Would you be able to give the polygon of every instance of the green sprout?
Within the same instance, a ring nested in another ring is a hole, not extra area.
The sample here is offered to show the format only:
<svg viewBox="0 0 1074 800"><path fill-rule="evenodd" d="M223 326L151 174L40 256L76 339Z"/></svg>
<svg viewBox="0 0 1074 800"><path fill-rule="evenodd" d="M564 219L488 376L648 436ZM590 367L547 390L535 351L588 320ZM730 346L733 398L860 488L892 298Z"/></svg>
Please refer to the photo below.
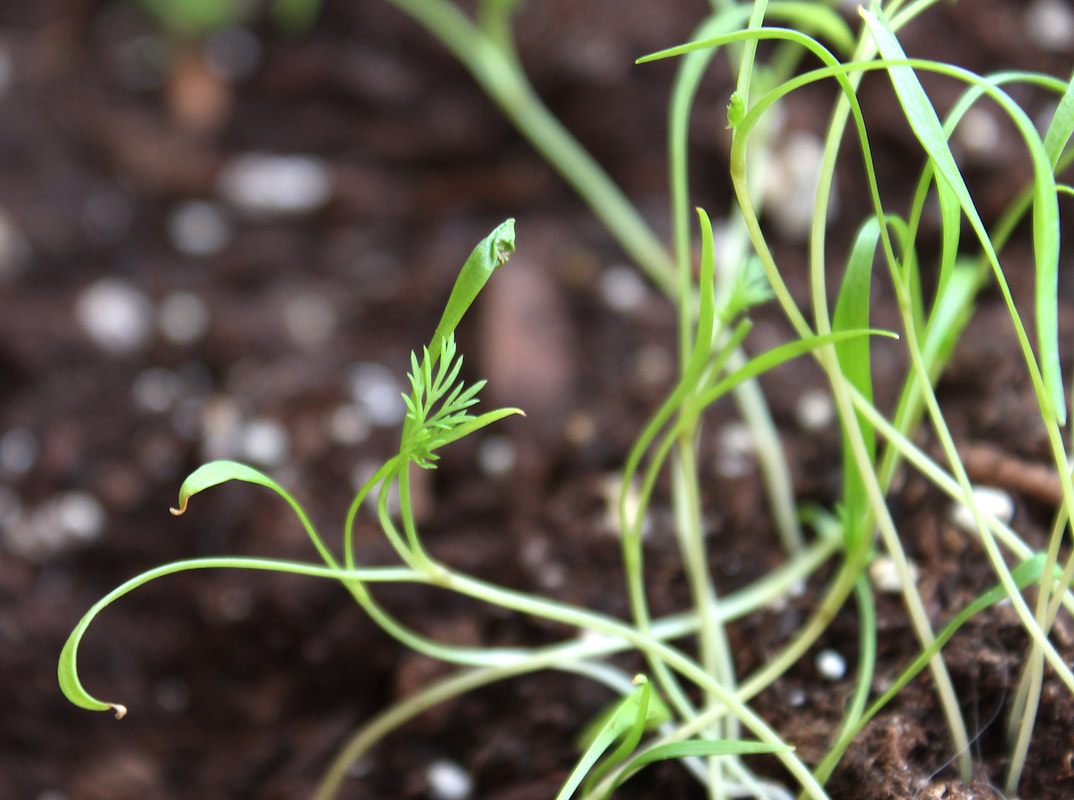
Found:
<svg viewBox="0 0 1074 800"><path fill-rule="evenodd" d="M552 669L584 675L616 696L580 737L580 756L557 797L606 798L643 765L678 758L713 800L734 796L828 798L826 784L857 735L914 677L927 670L950 735L948 745L964 780L973 773L970 737L943 649L960 626L1000 602L1009 603L1028 636L1023 669L1008 719L1007 792L1017 793L1046 679L1074 693L1074 674L1049 636L1059 614L1074 614L1074 558L1064 546L1074 494L1066 442L1067 411L1058 328L1059 193L1072 191L1055 180L1074 160L1074 81L1012 70L985 76L939 61L907 57L897 34L934 1L872 3L853 28L829 2L714 0L691 40L638 60L678 59L669 105L668 146L672 247L666 247L623 192L542 103L517 57L512 27L514 0L481 0L472 18L450 0L388 0L439 38L546 160L583 198L629 257L675 307L678 316L679 374L623 459L619 534L629 619L620 619L470 577L426 553L410 500L410 467L436 469L439 449L520 410L475 411L484 381L465 384L454 331L487 281L515 249L514 220L504 221L476 246L460 272L433 337L412 359L400 446L355 496L344 523L341 558L329 547L300 505L273 479L241 463L212 461L186 478L176 514L199 492L233 479L271 489L291 507L321 560L317 564L233 557L176 562L134 577L100 600L79 622L60 655L59 678L64 695L81 707L125 713L125 707L90 696L78 680L76 649L98 611L149 580L189 569L228 567L288 572L338 581L381 628L408 648L457 666L458 670L369 719L342 747L323 778L317 800L333 798L355 760L410 719L438 704L499 680ZM1064 497L1042 551L977 503L936 388L984 289L998 289L1017 342ZM710 408L731 397L752 433L784 563L737 592L724 594L709 566L718 555L706 534L700 448ZM807 296L792 294L763 222L763 177L774 156L772 110L798 90L824 81L837 89L825 136L808 243ZM912 577L904 532L888 506L899 472L912 469L944 496L968 504L976 524L979 556L995 576L946 621L933 618ZM818 764L808 765L750 703L809 654L838 616L856 616L859 658L846 711ZM823 372L839 419L843 476L841 489L822 506L800 504L758 377L800 355L812 357ZM577 635L533 648L462 647L424 637L391 615L374 598L379 583L428 585L576 629ZM687 147L691 111L707 67L719 54L738 75L727 110L730 139L728 178L736 200L718 258L709 215L691 211ZM1006 116L1020 135L1032 173L1027 185L996 220L984 220L949 142L965 113L984 100ZM897 211L884 204L858 86L867 71L884 75L921 150L917 187L907 207ZM820 587L819 599L787 641L749 674L738 674L726 630L743 616L780 601L811 575ZM668 507L690 605L663 618L651 612L642 523L664 478L671 489ZM878 624L869 562L882 553L895 565L908 626L918 641L907 664L878 665ZM850 161L868 195L844 264L832 264L827 217L840 161ZM1026 325L1008 287L1001 252L1024 220L1033 241L1033 325ZM366 498L375 499L376 521L401 563L371 568L357 564L353 530ZM900 347L909 365L890 413L874 403L875 348ZM749 337L755 307L774 301L792 333L787 341L759 353ZM1059 103L1043 135L1014 98L1020 84L1057 96ZM876 285L886 285L898 308L899 335L874 328L870 302ZM918 76L937 74L961 85L962 95L946 114L939 113ZM918 241L926 206L934 198L939 210L941 252L926 259ZM783 784L761 777L743 757L764 754L780 760ZM916 435L926 423L935 433L942 459L919 448ZM614 657L627 651L646 664L643 677L624 671ZM396 488L400 513L389 514L387 497ZM921 273L926 266L937 276L931 291ZM874 697L877 682L891 687Z"/></svg>

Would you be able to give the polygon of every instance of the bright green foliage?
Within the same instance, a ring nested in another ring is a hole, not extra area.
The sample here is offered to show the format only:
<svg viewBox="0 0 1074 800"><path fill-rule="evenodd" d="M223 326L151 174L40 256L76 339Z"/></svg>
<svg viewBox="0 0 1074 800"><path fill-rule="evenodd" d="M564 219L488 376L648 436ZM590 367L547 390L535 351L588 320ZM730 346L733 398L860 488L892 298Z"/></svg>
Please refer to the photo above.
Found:
<svg viewBox="0 0 1074 800"><path fill-rule="evenodd" d="M514 220L505 220L476 246L461 270L429 345L411 356L410 389L399 449L360 489L347 512L339 561L292 497L270 477L236 462L212 462L195 471L182 486L177 514L200 492L232 479L271 488L294 509L324 565L235 558L205 559L164 565L118 587L87 612L66 644L59 665L60 686L71 701L85 708L125 710L86 693L75 665L79 640L95 615L116 599L155 577L197 568L267 569L338 580L378 625L408 648L459 666L461 670L396 704L356 733L330 768L316 800L333 797L353 760L401 724L434 705L496 680L553 668L591 677L622 696L590 725L559 797L605 798L640 767L659 759L686 758L711 797L789 795L787 787L767 787L740 756L773 753L804 798L827 800L823 785L862 726L916 675L928 668L965 777L972 769L968 733L941 651L961 624L1001 600L1008 601L1031 639L1023 678L1012 704L1009 791L1014 795L1039 702L1044 663L1074 693L1074 673L1048 638L1057 615L1074 611L1074 559L1061 549L1074 496L1061 423L1066 415L1057 336L1058 192L1054 174L1073 164L1074 82L1013 71L985 77L940 62L906 58L896 32L932 3L875 2L855 34L830 3L714 1L694 40L639 60L684 56L671 93L669 148L673 255L621 192L541 102L526 80L512 37L516 0L479 0L474 19L449 0L389 0L445 43L533 145L581 195L644 272L677 305L680 373L624 460L619 506L623 569L632 618L626 621L471 578L425 552L410 500L408 466L435 468L438 449L518 410L473 413L483 381L466 386L453 332L481 289L515 249ZM1065 494L1045 553L1034 552L1013 529L979 509L934 389L989 279L998 287L1009 312ZM698 454L710 408L731 393L748 423L787 557L782 568L724 598L709 566L721 555L707 534ZM900 530L885 501L899 467L912 468L951 499L968 502L979 528L980 544L999 582L938 630L914 584ZM809 240L808 296L789 290L761 220L759 176L773 155L770 111L791 93L823 80L838 88L824 143ZM857 612L860 643L857 674L838 736L817 768L811 770L748 704L808 653L838 615ZM823 370L841 423L845 480L826 510L798 509L778 436L755 377L806 354ZM432 640L400 623L375 601L371 587L378 582L426 584L580 630L578 637L535 648L467 648ZM686 159L691 109L707 65L718 52L739 75L727 111L731 139L729 173L737 202L718 264L712 224L700 209L693 228ZM1032 182L990 229L979 213L948 140L968 109L986 97L1018 128L1032 167ZM917 192L902 214L884 207L857 87L867 70L886 73L923 154ZM737 675L723 626L748 611L772 604L831 559L836 560L816 608L780 651L749 675ZM878 632L868 561L882 550L894 566L919 650L883 695L872 700ZM650 617L642 523L667 472L671 491L668 512L692 603L686 612L661 619ZM830 268L826 222L839 160L849 157L869 196L846 265ZM1036 345L1035 354L1007 286L999 254L1020 222L1031 213L1034 252ZM376 500L376 520L402 565L359 568L353 528L367 498ZM873 404L874 348L899 346L910 365L892 415ZM752 347L750 314L758 304L775 299L794 335L761 353ZM1004 87L1025 82L1061 98L1043 138ZM964 84L964 93L942 121L918 78L926 70ZM917 236L931 196L938 200L941 247L936 264L917 251ZM878 284L897 304L901 336L871 328L870 296ZM203 28L240 5L195 2L186 25ZM609 657L628 650L646 659L648 677L631 678ZM943 449L943 467L913 443L924 419ZM796 524L798 511L820 536L808 544ZM279 0L292 19L317 4ZM927 298L921 273L937 275L935 297ZM391 489L399 491L398 516L387 507ZM1022 594L1037 586L1034 609ZM692 237L700 239L700 260L695 263ZM668 643L691 637L685 650ZM964 218L975 236L960 235ZM801 71L804 55L818 65Z"/></svg>
<svg viewBox="0 0 1074 800"><path fill-rule="evenodd" d="M453 334L449 334L442 347L438 367L434 369L428 348L423 349L423 359L420 365L415 354L411 355L412 371L409 376L413 393L403 396L407 407L410 435L403 443L402 455L425 469L433 468L437 457L433 451L449 441L452 432L464 424L477 419L466 410L478 403L477 395L486 382L480 381L465 389L461 380L457 382L463 360L461 355L456 359L456 348Z"/></svg>
<svg viewBox="0 0 1074 800"><path fill-rule="evenodd" d="M440 350L444 341L451 335L470 306L496 269L504 265L515 250L515 239L514 218L505 220L476 246L466 261L454 285L430 345L431 363L435 363L440 356Z"/></svg>

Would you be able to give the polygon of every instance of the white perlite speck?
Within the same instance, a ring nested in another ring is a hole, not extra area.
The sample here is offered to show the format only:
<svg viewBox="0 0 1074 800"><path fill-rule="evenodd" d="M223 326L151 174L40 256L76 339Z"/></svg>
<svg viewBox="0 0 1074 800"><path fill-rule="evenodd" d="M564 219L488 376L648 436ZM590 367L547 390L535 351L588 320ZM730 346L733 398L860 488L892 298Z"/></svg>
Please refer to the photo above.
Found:
<svg viewBox="0 0 1074 800"><path fill-rule="evenodd" d="M772 150L772 157L766 167L763 186L765 211L784 235L794 240L802 240L807 236L814 218L814 207L824 149L823 143L817 135L806 131L790 131ZM834 191L829 205L834 208Z"/></svg>
<svg viewBox="0 0 1074 800"><path fill-rule="evenodd" d="M647 286L636 270L625 266L614 266L604 271L599 278L598 289L600 296L607 305L618 312L629 312L635 310L643 303L647 293Z"/></svg>
<svg viewBox="0 0 1074 800"><path fill-rule="evenodd" d="M370 426L361 410L351 403L337 407L327 418L327 431L329 436L334 443L345 446L359 443L363 441L369 436Z"/></svg>
<svg viewBox="0 0 1074 800"><path fill-rule="evenodd" d="M194 343L204 337L209 327L210 313L207 305L201 298L191 292L177 291L166 296L159 306L157 323L162 335L171 343L183 345Z"/></svg>
<svg viewBox="0 0 1074 800"><path fill-rule="evenodd" d="M393 373L381 364L367 362L354 365L349 372L348 380L351 397L372 425L380 427L391 427L400 423L406 415L406 406L402 398L401 389Z"/></svg>
<svg viewBox="0 0 1074 800"><path fill-rule="evenodd" d="M1059 52L1067 50L1074 44L1074 11L1062 0L1035 0L1024 9L1024 24L1027 37L1038 46L1044 49Z"/></svg>
<svg viewBox="0 0 1074 800"><path fill-rule="evenodd" d="M755 469L755 443L752 433L744 423L734 422L722 427L717 433L715 460L717 473L726 478L740 478L750 474Z"/></svg>
<svg viewBox="0 0 1074 800"><path fill-rule="evenodd" d="M36 508L20 513L3 529L5 549L33 561L42 561L100 538L106 522L105 510L97 498L85 491L74 490L50 498Z"/></svg>
<svg viewBox="0 0 1074 800"><path fill-rule="evenodd" d="M968 151L979 156L988 156L999 146L1001 138L999 125L996 119L990 111L976 106L967 110L955 131L955 139Z"/></svg>
<svg viewBox="0 0 1074 800"><path fill-rule="evenodd" d="M890 555L882 555L875 558L869 565L868 569L870 578L877 591L886 594L899 594L903 589L903 581L895 561ZM919 571L913 561L907 561L907 570L911 583L916 585Z"/></svg>
<svg viewBox="0 0 1074 800"><path fill-rule="evenodd" d="M803 430L814 432L821 430L827 427L835 420L836 414L835 406L829 393L821 389L808 389L801 394L795 406L794 414L799 425Z"/></svg>
<svg viewBox="0 0 1074 800"><path fill-rule="evenodd" d="M109 278L101 280L86 288L77 300L75 312L80 326L100 348L110 353L119 355L134 352L148 343L152 333L152 306L144 294L123 281Z"/></svg>
<svg viewBox="0 0 1074 800"><path fill-rule="evenodd" d="M436 800L466 800L471 794L473 790L473 781L470 775L460 766L452 761L441 759L431 763L426 770L426 779L430 796Z"/></svg>
<svg viewBox="0 0 1074 800"><path fill-rule="evenodd" d="M513 441L507 437L494 435L482 440L477 453L478 464L484 474L492 478L503 477L513 470L517 462L517 449Z"/></svg>
<svg viewBox="0 0 1074 800"><path fill-rule="evenodd" d="M837 652L833 650L828 649L818 652L815 663L818 673L824 678L830 681L836 681L841 679L845 676L847 667L845 659Z"/></svg>
<svg viewBox="0 0 1074 800"><path fill-rule="evenodd" d="M280 422L268 419L256 419L244 424L240 436L240 447L242 455L251 462L268 467L278 466L286 460L290 452L290 438L286 429Z"/></svg>
<svg viewBox="0 0 1074 800"><path fill-rule="evenodd" d="M288 299L283 309L283 317L284 325L290 339L298 346L310 349L318 347L330 338L335 329L337 320L336 311L329 299L322 294L314 292L305 292Z"/></svg>
<svg viewBox="0 0 1074 800"><path fill-rule="evenodd" d="M1005 525L1010 522L1014 514L1014 504L1010 495L1001 489L985 486L975 486L972 493L974 505L985 514L989 514ZM977 533L978 529L971 507L963 502L955 502L949 509L949 520L959 529L967 533Z"/></svg>
<svg viewBox="0 0 1074 800"><path fill-rule="evenodd" d="M327 203L334 189L334 176L328 164L321 159L306 155L274 155L262 153L249 153L232 160L222 169L217 182L218 192L237 210L253 218L264 218L278 216L296 216L311 213Z"/></svg>
<svg viewBox="0 0 1074 800"><path fill-rule="evenodd" d="M189 256L207 256L221 251L232 239L232 227L225 213L217 204L204 201L191 201L181 205L170 214L167 221L168 234L173 245L179 252Z"/></svg>

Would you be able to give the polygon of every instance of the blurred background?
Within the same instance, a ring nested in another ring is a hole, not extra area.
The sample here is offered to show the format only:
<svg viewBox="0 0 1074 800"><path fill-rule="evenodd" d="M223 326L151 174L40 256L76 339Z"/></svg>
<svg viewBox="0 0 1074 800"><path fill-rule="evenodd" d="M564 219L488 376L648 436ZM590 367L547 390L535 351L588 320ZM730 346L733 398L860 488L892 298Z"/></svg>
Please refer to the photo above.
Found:
<svg viewBox="0 0 1074 800"><path fill-rule="evenodd" d="M327 582L233 572L176 576L139 590L102 615L81 646L82 679L91 692L130 707L123 722L69 706L56 687L55 662L66 635L92 603L123 580L167 560L234 553L312 560L317 556L281 502L256 486L224 486L198 497L181 520L168 515L184 476L205 460L230 457L265 469L296 494L334 545L353 491L394 451L409 357L431 334L455 275L474 244L508 215L518 219L518 252L459 330L468 379L489 378L485 403L520 405L530 414L451 448L437 473L422 473L417 500L432 551L466 571L613 613L626 611L607 514L608 478L675 373L674 317L590 213L499 114L454 59L427 33L384 0L258 3L146 0L0 2L0 708L0 796L38 800L306 797L345 734L390 702L446 672L442 666L399 649ZM701 0L624 4L618 0L529 0L518 17L519 51L540 94L663 235L667 232L664 112L674 64L633 65L638 56L686 40L709 6ZM608 696L572 679L549 676L480 692L474 701L433 712L361 766L343 797L450 797L435 775L449 771L470 797L550 797L571 755L571 734ZM907 48L943 43L939 56L978 70L1016 65L1069 74L1074 17L1064 3L975 1L907 30ZM383 596L403 620L457 643L534 643L567 632L426 593L387 590ZM731 73L721 62L702 89L691 138L695 200L718 218L729 211L724 125ZM773 185L770 220L780 228L792 287L804 201L790 191L795 167L816 156L829 89L787 103L786 177ZM745 525L762 541L773 540L749 458L713 489L716 533ZM1012 132L985 115L960 147L984 189L1010 186ZM836 431L824 422L805 440L790 440L800 492L823 499L838 485ZM882 172L902 192L920 160L907 132L893 126L877 89ZM821 382L807 364L775 379L774 412L782 428L803 431L798 395ZM725 579L733 589L767 566L729 543ZM373 525L361 523L359 558L368 564L392 559ZM774 314L758 322L760 342L778 342L784 329ZM642 788L683 787L676 774L657 770ZM657 579L663 551L673 563L673 540L652 543ZM863 198L852 182L839 188L844 209ZM672 607L683 590L669 583L663 602ZM1037 41L1030 64L1014 44Z"/></svg>

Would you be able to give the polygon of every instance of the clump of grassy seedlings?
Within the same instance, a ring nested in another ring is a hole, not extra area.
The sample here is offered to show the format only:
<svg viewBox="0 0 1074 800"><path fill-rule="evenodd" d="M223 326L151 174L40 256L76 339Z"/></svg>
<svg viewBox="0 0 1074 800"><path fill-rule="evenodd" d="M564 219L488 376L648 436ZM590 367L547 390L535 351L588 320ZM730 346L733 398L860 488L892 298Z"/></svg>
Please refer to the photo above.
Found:
<svg viewBox="0 0 1074 800"><path fill-rule="evenodd" d="M933 2L896 0L862 11L858 34L826 3L793 2L739 4L716 0L692 42L640 59L681 58L669 110L669 158L674 250L669 254L615 185L538 100L516 55L510 26L515 0L483 0L472 20L447 0L390 0L440 37L522 132L579 192L641 268L675 303L680 319L680 377L626 456L620 513L623 564L632 613L627 621L476 580L435 559L424 549L411 506L408 467L435 468L436 450L518 410L472 413L482 385L463 386L453 332L484 283L515 247L512 220L498 227L470 254L428 347L412 358L407 413L398 450L357 494L346 519L338 557L293 498L270 477L233 461L207 463L182 484L178 514L198 492L234 479L270 487L294 509L323 564L244 558L197 559L159 567L122 584L86 613L63 649L59 672L64 694L81 707L126 712L122 705L97 700L83 689L76 672L77 647L87 626L104 606L148 581L180 570L227 567L276 570L338 580L383 629L407 646L461 668L371 719L341 750L326 774L318 798L333 797L352 761L403 723L440 702L491 682L551 668L585 675L623 695L586 733L582 754L557 797L605 797L638 769L658 759L679 758L714 797L827 797L823 787L854 737L916 674L930 670L963 779L971 772L970 739L941 649L968 619L1003 599L1011 603L1031 640L1008 719L1010 762L1005 791L1015 795L1033 729L1047 663L1070 692L1074 677L1048 637L1057 615L1074 611L1074 556L1060 557L1074 495L1064 433L1067 413L1057 334L1058 196L1073 191L1055 180L1074 158L1067 146L1074 127L1074 83L1020 71L981 76L949 64L906 56L895 34ZM1064 498L1045 551L1037 552L977 503L934 389L973 310L976 295L988 284L997 287L1006 305L1062 484ZM770 503L788 555L783 566L733 595L717 595L702 529L697 441L707 408L732 393L759 440ZM810 309L800 309L787 289L761 222L757 190L772 136L768 112L791 92L818 81L834 81L840 92L830 116L809 241ZM941 626L929 617L911 576L902 538L885 500L898 469L910 467L971 510L997 583ZM831 509L800 509L817 536L804 540L778 440L754 377L805 353L814 357L827 377L842 424L844 487ZM748 703L805 655L851 598L858 611L860 643L855 688L839 731L821 762L809 768ZM580 628L578 638L536 648L464 648L430 639L403 625L375 601L373 587L382 582L428 583L503 607ZM710 219L697 211L702 256L694 278L685 141L691 107L706 66L719 48L731 58L739 76L728 106L731 147L729 172L739 206L728 227L741 258L718 269ZM996 105L1018 128L1033 168L1033 180L991 227L981 218L947 141L967 110L985 100ZM910 206L900 215L884 207L857 89L866 71L883 71L923 152L921 174ZM736 675L724 634L726 624L787 594L795 584L833 558L838 564L810 617L776 656L751 675ZM673 519L693 606L680 614L654 619L648 609L640 531L656 480L670 469ZM883 550L898 569L907 613L921 649L884 694L871 699L877 636L869 561ZM899 338L911 366L890 416L873 405L870 348L869 286L881 278L891 282L901 322ZM825 226L838 158L845 150L860 158L872 202L841 270L828 265ZM1035 349L1007 285L999 253L1026 216L1031 218L1036 284L1034 304ZM400 566L362 567L355 562L351 533L360 505L375 491L378 524L400 558ZM749 310L772 297L779 304L796 338L763 354L748 356ZM925 298L917 240L928 198L940 208L941 241L935 293ZM1043 137L1004 87L1026 82L1061 98ZM960 100L942 119L916 77L926 70L963 84ZM756 777L741 756L774 753L795 783L790 788ZM926 419L941 443L945 465L931 458L912 442ZM628 649L645 657L647 675L630 676L607 659ZM398 488L402 532L388 511L388 493ZM688 636L697 639L696 658L667 643ZM761 40L777 44L764 63L756 59ZM800 73L797 65L806 53L822 65ZM626 488L638 481L641 497L628 505ZM839 286L834 310L826 299L832 285ZM872 274L878 257L886 275Z"/></svg>

